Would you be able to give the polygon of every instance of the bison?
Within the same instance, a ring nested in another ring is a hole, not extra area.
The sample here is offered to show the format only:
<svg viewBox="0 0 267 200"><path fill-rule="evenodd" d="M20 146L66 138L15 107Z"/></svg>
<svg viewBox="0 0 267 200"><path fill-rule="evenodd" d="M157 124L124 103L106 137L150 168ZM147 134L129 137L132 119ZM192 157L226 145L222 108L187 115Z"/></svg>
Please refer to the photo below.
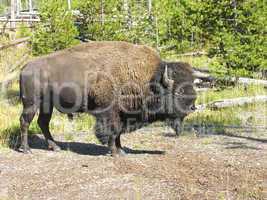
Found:
<svg viewBox="0 0 267 200"><path fill-rule="evenodd" d="M168 62L161 60L158 54L150 47L123 42L91 42L82 44L35 59L24 66L20 74L20 95L23 106L23 110L20 118L21 130L21 143L19 150L25 153L31 152L28 143L28 128L36 113L39 109L39 116L37 121L48 144L48 148L56 151L61 149L54 140L49 130L49 124L54 107L61 112L68 114L84 112L91 114L96 117L95 132L96 136L102 144L107 144L113 156L124 154L120 140L121 134L135 130L155 121L167 121L178 135L181 130L181 125L184 117L195 109L194 103L196 98L196 93L193 87L194 78L192 69L189 64L181 62Z"/></svg>

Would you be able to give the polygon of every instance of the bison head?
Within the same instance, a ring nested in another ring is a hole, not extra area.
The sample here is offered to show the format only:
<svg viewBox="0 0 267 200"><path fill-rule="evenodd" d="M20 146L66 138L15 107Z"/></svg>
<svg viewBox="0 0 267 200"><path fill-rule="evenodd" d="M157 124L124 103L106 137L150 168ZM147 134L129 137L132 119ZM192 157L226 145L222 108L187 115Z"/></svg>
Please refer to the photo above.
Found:
<svg viewBox="0 0 267 200"><path fill-rule="evenodd" d="M166 99L166 108L170 118L172 127L174 128L177 134L179 134L184 117L195 110L196 93L193 87L194 78L192 69L190 65L186 63L180 62L174 63L165 63L165 64L162 76L162 83L165 88L167 92Z"/></svg>

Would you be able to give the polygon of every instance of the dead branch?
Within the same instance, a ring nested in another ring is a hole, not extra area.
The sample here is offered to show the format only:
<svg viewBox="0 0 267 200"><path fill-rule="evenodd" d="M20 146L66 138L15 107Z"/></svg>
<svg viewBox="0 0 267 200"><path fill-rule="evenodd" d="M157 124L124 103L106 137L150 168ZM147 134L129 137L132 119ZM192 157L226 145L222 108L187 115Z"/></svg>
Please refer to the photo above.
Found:
<svg viewBox="0 0 267 200"><path fill-rule="evenodd" d="M26 19L20 18L22 19L0 19L0 22L7 22L5 21L12 22L40 22L40 19Z"/></svg>
<svg viewBox="0 0 267 200"><path fill-rule="evenodd" d="M17 71L15 71L7 75L7 76L4 81L0 82L0 86L1 92L3 92L7 89L9 84L13 82L13 81L18 79L19 75L19 70Z"/></svg>
<svg viewBox="0 0 267 200"><path fill-rule="evenodd" d="M238 106L243 106L248 104L259 103L267 103L267 96L263 95L261 96L247 97L243 97L232 99L227 99L215 101L207 104L198 105L197 107L197 111L202 111L208 109L214 110L231 107Z"/></svg>
<svg viewBox="0 0 267 200"><path fill-rule="evenodd" d="M23 56L18 62L13 65L15 66L10 69L8 74L4 80L0 82L0 87L1 91L3 91L7 88L9 84L18 79L19 74L20 70L19 69L28 61L29 55L27 54Z"/></svg>
<svg viewBox="0 0 267 200"><path fill-rule="evenodd" d="M254 79L241 77L237 79L237 83L242 84L250 85L253 84L258 85L262 85L266 87L267 87L267 80Z"/></svg>
<svg viewBox="0 0 267 200"><path fill-rule="evenodd" d="M24 37L26 38L22 38L17 40L12 41L8 44L4 45L0 45L0 50L3 50L13 46L15 46L19 44L24 43L29 41L30 37Z"/></svg>
<svg viewBox="0 0 267 200"><path fill-rule="evenodd" d="M177 56L182 57L187 57L191 56L195 57L205 55L207 55L207 52L201 51L197 51L195 52L190 52L181 54L177 54Z"/></svg>

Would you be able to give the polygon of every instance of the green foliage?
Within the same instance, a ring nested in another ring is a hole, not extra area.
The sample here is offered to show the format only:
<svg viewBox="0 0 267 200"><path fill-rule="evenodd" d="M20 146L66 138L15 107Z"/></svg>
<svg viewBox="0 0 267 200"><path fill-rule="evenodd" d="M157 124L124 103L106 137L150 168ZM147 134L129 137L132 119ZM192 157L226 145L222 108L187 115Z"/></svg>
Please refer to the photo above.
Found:
<svg viewBox="0 0 267 200"><path fill-rule="evenodd" d="M200 3L193 1L185 1L183 0L179 1L171 0L173 1L160 2L156 5L157 9L157 14L159 19L160 39L161 45L170 46L178 52L182 52L202 47L202 39L201 41L202 34L202 30L200 29L198 21L199 17L199 9Z"/></svg>
<svg viewBox="0 0 267 200"><path fill-rule="evenodd" d="M127 41L135 43L144 43L153 45L155 41L155 31L153 22L148 12L145 8L141 2L137 3L131 0L126 6L122 1L101 1L83 0L77 5L77 9L81 12L82 18L79 30L81 37L86 38L90 40L118 40Z"/></svg>
<svg viewBox="0 0 267 200"><path fill-rule="evenodd" d="M141 0L137 1L129 0L101 0L97 1L91 0L72 0L72 9L79 10L80 14L74 19L70 11L67 10L67 0L46 1L42 0L40 4L41 23L38 27L33 39L33 45L34 55L44 54L70 46L76 42L73 38L78 35L82 38L95 41L104 40L118 40L136 43L146 44L157 48L163 56L200 49L207 49L210 57L215 58L211 65L218 75L223 77L236 75L241 76L252 76L254 71L266 70L267 62L266 46L267 7L263 0L258 0L254 1L250 0L221 0L217 1L211 0L202 1L188 0L171 0L167 1L163 0L153 1L150 8L147 0ZM77 20L78 33L74 27L73 21Z"/></svg>
<svg viewBox="0 0 267 200"><path fill-rule="evenodd" d="M31 29L27 27L27 24L23 23L21 23L17 32L16 33L16 37L19 38L28 37L32 35Z"/></svg>
<svg viewBox="0 0 267 200"><path fill-rule="evenodd" d="M218 62L227 74L242 76L247 76L252 75L250 72L258 71L263 69L267 69L267 59L266 50L267 52L266 43L266 30L267 22L266 24L267 12L266 5L260 0L254 1L249 0L245 1L238 1L234 6L233 2L225 1L221 1L221 6L217 8L217 11L210 11L218 14L216 19L218 26L215 26L216 31L211 33L215 34L212 38L213 46L209 51L210 55L218 57ZM223 8L224 5L227 9Z"/></svg>
<svg viewBox="0 0 267 200"><path fill-rule="evenodd" d="M102 2L100 1L89 1L83 0L85 1L81 1L78 5L78 8L82 15L81 24L79 27L79 31L81 36L91 40L115 40L116 38L116 31L120 29L121 24L120 23L120 19L118 15L114 16L113 16L117 11L118 13L117 6L114 6L114 10L111 4L107 3L105 5L100 3ZM101 14L103 8L104 11L106 12Z"/></svg>
<svg viewBox="0 0 267 200"><path fill-rule="evenodd" d="M36 55L48 54L48 53L66 48L78 43L75 38L78 34L73 22L73 17L71 11L68 10L67 6L67 2L64 0L42 0L40 3L39 13L40 12L41 23L37 27L32 39L33 54Z"/></svg>
<svg viewBox="0 0 267 200"><path fill-rule="evenodd" d="M4 5L0 5L0 14L3 14L5 10L5 6Z"/></svg>
<svg viewBox="0 0 267 200"><path fill-rule="evenodd" d="M211 0L203 1L190 1L181 0L179 1L169 1L164 4L158 3L158 14L164 23L160 26L161 32L161 45L175 46L175 50L179 52L197 49L208 48L211 57L216 57L216 63L212 64L221 72L217 74L223 76L228 75L249 76L253 75L251 72L262 70L267 68L267 42L266 38L267 16L267 7L262 0L253 1L251 0L244 0L240 1L234 0L225 0L215 1Z"/></svg>

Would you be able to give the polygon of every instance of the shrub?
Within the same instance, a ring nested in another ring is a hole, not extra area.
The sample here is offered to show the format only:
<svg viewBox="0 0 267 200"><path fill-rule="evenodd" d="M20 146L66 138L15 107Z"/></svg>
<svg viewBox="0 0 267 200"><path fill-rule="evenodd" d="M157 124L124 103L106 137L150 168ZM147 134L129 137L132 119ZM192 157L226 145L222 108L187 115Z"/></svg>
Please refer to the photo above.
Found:
<svg viewBox="0 0 267 200"><path fill-rule="evenodd" d="M37 55L48 54L48 53L66 48L78 43L78 42L75 38L78 34L78 33L74 25L72 13L68 9L67 5L67 1L63 0L41 0L39 9L41 21L38 25L36 30L32 38L33 55Z"/></svg>
<svg viewBox="0 0 267 200"><path fill-rule="evenodd" d="M79 26L80 37L95 41L104 40L113 40L126 41L134 43L145 43L150 45L154 45L156 41L155 36L154 22L150 17L146 8L141 6L141 2L137 3L133 1L129 1L126 8L122 1L117 1L113 0L107 1L103 1L81 0L77 6L77 8L80 12L82 16L80 25Z"/></svg>
<svg viewBox="0 0 267 200"><path fill-rule="evenodd" d="M214 43L214 47L209 50L210 56L216 56L220 65L226 70L228 74L242 76L252 76L253 72L262 70L267 69L266 40L266 7L260 0L256 1L247 0L249 1L240 1L236 6L236 10L232 10L232 11L228 13L220 12L225 15L222 21L222 25L214 35L213 39Z"/></svg>

